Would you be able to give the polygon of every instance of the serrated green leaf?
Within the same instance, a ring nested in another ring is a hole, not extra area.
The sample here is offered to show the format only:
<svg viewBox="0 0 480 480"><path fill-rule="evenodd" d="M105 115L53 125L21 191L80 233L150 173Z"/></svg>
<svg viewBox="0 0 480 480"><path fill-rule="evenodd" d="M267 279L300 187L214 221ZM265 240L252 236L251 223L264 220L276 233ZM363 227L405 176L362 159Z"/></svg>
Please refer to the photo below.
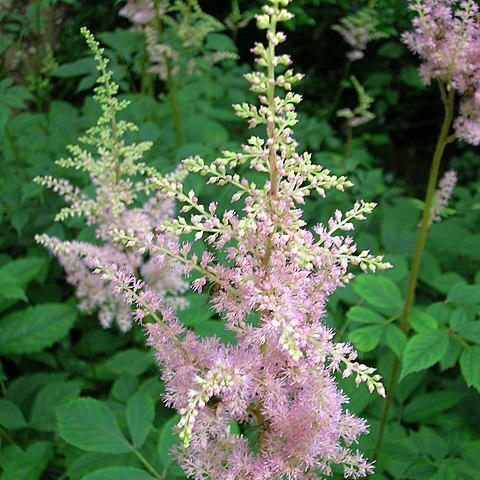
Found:
<svg viewBox="0 0 480 480"><path fill-rule="evenodd" d="M20 409L12 402L4 398L0 398L0 425L7 429L12 430L21 429L27 427L27 423Z"/></svg>
<svg viewBox="0 0 480 480"><path fill-rule="evenodd" d="M355 322L365 324L373 324L382 325L386 322L386 318L375 312L367 308L360 306L353 306L347 313L347 317L351 322Z"/></svg>
<svg viewBox="0 0 480 480"><path fill-rule="evenodd" d="M420 333L411 338L408 342L405 349L403 357L403 363L400 380L410 373L424 370L430 367L439 361L447 351L449 342L449 337L446 331L442 330L430 330Z"/></svg>
<svg viewBox="0 0 480 480"><path fill-rule="evenodd" d="M85 476L82 480L154 480L154 478L144 470L132 467L108 467L110 468L105 468L92 473Z"/></svg>
<svg viewBox="0 0 480 480"><path fill-rule="evenodd" d="M138 378L127 374L124 374L117 378L113 384L111 392L114 398L123 402L126 402L133 396L137 389L138 385Z"/></svg>
<svg viewBox="0 0 480 480"><path fill-rule="evenodd" d="M460 359L460 363L461 371L466 383L469 387L473 386L475 388L480 392L480 346L476 346L465 349L461 355Z"/></svg>
<svg viewBox="0 0 480 480"><path fill-rule="evenodd" d="M0 319L0 354L11 354L34 353L39 352L45 348L49 347L64 337L69 331L73 325L77 316L77 312L75 308L68 305L51 303L53 304L44 304L17 311Z"/></svg>
<svg viewBox="0 0 480 480"><path fill-rule="evenodd" d="M3 467L2 480L38 480L47 466L52 450L50 442L38 442L30 445L26 451L21 450L18 446L14 445L3 449L0 454L0 465Z"/></svg>
<svg viewBox="0 0 480 480"><path fill-rule="evenodd" d="M385 277L369 275L363 275L358 277L357 277L353 283L353 287L356 293L374 307L390 311L399 311L403 306L403 301L401 293L397 285L391 280Z"/></svg>
<svg viewBox="0 0 480 480"><path fill-rule="evenodd" d="M476 305L480 304L480 285L468 285L456 284L449 290L446 301L453 304L462 305Z"/></svg>
<svg viewBox="0 0 480 480"><path fill-rule="evenodd" d="M355 329L349 333L349 339L354 345L358 350L366 352L373 350L378 344L382 331L383 327L378 325L374 325Z"/></svg>
<svg viewBox="0 0 480 480"><path fill-rule="evenodd" d="M57 409L57 415L58 429L61 437L68 443L76 447L87 451L118 454L131 452L131 446L121 431L117 421L111 410L105 404L98 400L91 398L80 398L66 405L62 406Z"/></svg>
<svg viewBox="0 0 480 480"><path fill-rule="evenodd" d="M430 418L440 414L453 407L465 396L464 393L453 391L443 391L441 392L433 392L423 393L415 397L404 407L402 417L404 421L411 423L420 423Z"/></svg>
<svg viewBox="0 0 480 480"><path fill-rule="evenodd" d="M402 356L407 343L407 337L403 331L398 327L392 324L390 324L384 328L386 343L397 356L400 357Z"/></svg>
<svg viewBox="0 0 480 480"><path fill-rule="evenodd" d="M138 349L127 349L116 354L111 358L107 360L102 364L97 367L97 376L102 379L109 379L116 378L122 374L127 374L135 377L141 375L150 368L156 366L151 352Z"/></svg>
<svg viewBox="0 0 480 480"><path fill-rule="evenodd" d="M34 429L41 431L55 431L55 409L59 406L79 396L81 389L81 382L71 381L69 382L54 382L47 385L38 393L33 406L30 418L30 426Z"/></svg>
<svg viewBox="0 0 480 480"><path fill-rule="evenodd" d="M409 324L412 328L412 329L418 333L426 331L437 330L438 328L438 324L434 317L427 312L414 308L413 308L408 315Z"/></svg>
<svg viewBox="0 0 480 480"><path fill-rule="evenodd" d="M467 341L475 343L480 344L480 321L471 321L473 322L468 322L461 325L457 327L457 333L461 336Z"/></svg>
<svg viewBox="0 0 480 480"><path fill-rule="evenodd" d="M148 436L152 428L155 415L155 409L153 400L150 396L143 392L138 392L128 401L126 415L127 424L134 447L138 449L141 448Z"/></svg>

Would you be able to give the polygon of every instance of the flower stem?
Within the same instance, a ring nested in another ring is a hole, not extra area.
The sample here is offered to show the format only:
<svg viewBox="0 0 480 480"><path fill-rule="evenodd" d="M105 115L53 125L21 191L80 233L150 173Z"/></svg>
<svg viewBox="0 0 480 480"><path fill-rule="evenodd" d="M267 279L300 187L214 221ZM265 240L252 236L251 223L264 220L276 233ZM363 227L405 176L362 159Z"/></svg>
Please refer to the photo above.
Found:
<svg viewBox="0 0 480 480"><path fill-rule="evenodd" d="M434 194L438 178L439 169L445 148L452 141L449 135L454 113L454 102L455 92L453 88L447 93L443 84L440 83L440 89L445 109L445 115L432 160L422 216L415 252L412 261L408 285L403 309L401 319L400 328L405 333L409 331L408 315L413 305L419 270L428 232L431 222L431 211L434 198ZM388 417L392 403L399 368L401 360L399 357L395 356L392 366L385 404L383 409L376 443L373 458L377 457L378 451L382 444Z"/></svg>

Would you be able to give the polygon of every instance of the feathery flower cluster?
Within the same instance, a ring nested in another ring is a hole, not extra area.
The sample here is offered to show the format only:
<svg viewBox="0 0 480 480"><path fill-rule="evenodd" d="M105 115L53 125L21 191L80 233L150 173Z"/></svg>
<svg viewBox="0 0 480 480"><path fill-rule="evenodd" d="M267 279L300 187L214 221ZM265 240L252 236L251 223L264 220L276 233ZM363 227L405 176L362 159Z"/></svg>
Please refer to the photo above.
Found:
<svg viewBox="0 0 480 480"><path fill-rule="evenodd" d="M287 9L290 0L270 0L257 19L258 28L266 30L267 45L259 43L253 48L257 63L266 70L246 74L252 90L259 95L260 106L244 104L234 106L237 115L248 120L250 126L265 125L267 138L252 136L239 152L224 151L223 156L208 165L199 156L184 161L184 169L208 177L208 183L233 189L232 203L239 206L222 212L216 202L203 206L193 191L184 192L182 184L163 177L151 177L151 185L183 203L183 216L164 222L161 235L139 235L131 230L117 230L116 237L124 243L160 258L183 262L185 274L194 274L193 291L209 288L214 309L236 337L235 344L225 344L215 337L200 338L180 323L170 308L161 305L154 293L114 266L99 262L98 270L121 291L125 301L137 309L139 318L147 314L156 321L147 325L148 342L155 350L166 386L165 402L182 416L177 427L183 445L175 451L186 473L194 479L227 480L308 480L331 474L333 464L343 465L345 477L360 478L372 472L373 467L353 445L367 427L364 421L343 408L348 399L337 385L335 375L354 376L357 384L365 382L369 390L384 396L385 392L375 369L359 364L351 344L333 342L334 332L323 323L328 296L354 276L346 270L351 263L370 271L391 266L366 251L358 252L352 238L338 233L353 231L353 220L363 220L375 205L359 201L344 215L338 210L326 225L319 224L311 232L302 218L302 206L310 194L324 195L331 188L341 191L352 184L344 177L338 177L312 162L310 153L297 153L298 144L292 135L297 119L294 106L302 99L290 89L303 76L290 69L291 59L287 54L276 54L276 48L287 37L276 25L293 17ZM196 241L204 238L207 248L200 256L193 252L191 243L172 244L168 236L193 233ZM264 175L265 181L259 186L237 172L240 165Z"/></svg>
<svg viewBox="0 0 480 480"><path fill-rule="evenodd" d="M341 19L338 24L332 26L332 29L338 32L349 45L351 49L346 56L352 62L363 58L368 43L389 36L386 32L379 30L380 22L377 11L372 6L367 6L356 11Z"/></svg>
<svg viewBox="0 0 480 480"><path fill-rule="evenodd" d="M203 12L197 0L177 0L173 2L166 0L129 0L125 6L119 11L120 15L129 19L145 36L147 48L151 63L150 72L158 74L163 81L171 81L171 76L177 76L181 73L190 75L199 71L196 59L202 52L207 35L213 32L223 30L224 26L213 17ZM237 58L234 53L217 51L204 54L202 60L210 64L217 63L227 58ZM165 26L169 29L169 42L165 42Z"/></svg>
<svg viewBox="0 0 480 480"><path fill-rule="evenodd" d="M417 0L409 6L417 15L413 20L414 31L406 32L402 35L403 40L412 51L420 56L423 62L420 68L420 74L425 84L429 84L432 79L436 79L446 86L448 92L452 89L461 95L459 114L454 123L456 135L465 142L475 145L480 145L480 29L478 13L478 4L473 0Z"/></svg>
<svg viewBox="0 0 480 480"><path fill-rule="evenodd" d="M434 195L434 201L432 206L431 215L431 222L435 221L437 222L441 221L441 213L448 205L450 199L452 195L457 182L457 175L455 170L449 170L444 173L444 175L438 183L438 187Z"/></svg>
<svg viewBox="0 0 480 480"><path fill-rule="evenodd" d="M357 94L358 100L358 104L354 109L346 108L339 110L336 114L338 117L345 118L348 126L353 128L367 123L375 118L375 114L369 111L370 108L374 100L371 96L367 94L363 86L358 81L355 76L351 75L350 80Z"/></svg>
<svg viewBox="0 0 480 480"><path fill-rule="evenodd" d="M186 285L181 276L179 265L166 265L152 256L146 262L141 253L113 242L112 231L128 226L131 230L143 235L154 232L157 226L174 215L174 201L158 193L145 201L141 206L136 206L138 192L146 190L144 176L157 174L155 170L138 161L151 146L149 142L126 145L122 139L125 132L136 130L135 125L117 119L117 114L129 104L116 98L118 87L111 79L112 73L107 70L108 61L103 55L103 50L85 28L82 32L95 56L100 74L94 97L102 109L102 114L95 127L90 128L80 140L85 146L96 148L96 155L78 146L68 146L72 157L56 162L61 166L87 171L96 193L91 197L65 179L57 179L50 176L35 178L37 182L50 188L62 196L68 205L59 212L56 219L63 220L70 216L79 215L84 217L87 224L95 227L96 244L80 241L64 241L44 234L37 237L38 241L51 250L58 258L67 273L67 279L76 289L80 309L89 313L98 310L99 320L103 327L110 327L115 319L122 331L128 330L132 323L133 313L112 291L109 284L95 273L96 259L116 265L131 275L139 273L160 298L170 295L167 301L180 307L185 300L177 295L185 291Z"/></svg>

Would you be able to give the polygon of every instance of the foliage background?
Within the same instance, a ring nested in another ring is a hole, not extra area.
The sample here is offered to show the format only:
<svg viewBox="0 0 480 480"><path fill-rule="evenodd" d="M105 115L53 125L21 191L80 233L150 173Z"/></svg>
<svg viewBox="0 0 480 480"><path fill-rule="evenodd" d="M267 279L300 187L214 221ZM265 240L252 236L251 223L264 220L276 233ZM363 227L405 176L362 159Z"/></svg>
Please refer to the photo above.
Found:
<svg viewBox="0 0 480 480"><path fill-rule="evenodd" d="M133 101L124 116L141 127L131 139L155 142L145 160L165 172L172 170L181 158L197 153L212 161L220 150L237 145L248 136L244 125L234 116L231 104L253 97L241 75L250 70L250 46L260 37L252 20L207 36L204 50L220 48L239 53L237 58L214 66L202 65L200 73L179 83L178 96L186 142L177 145L167 89L162 82L150 75L149 92L142 74L142 38L118 12L122 2L82 0L0 1L0 223L0 387L1 478L7 480L64 479L154 479L140 456L166 479L185 478L168 452L175 439L171 431L176 419L160 400L163 386L140 326L127 333L101 329L95 317L78 313L73 292L56 260L34 242L34 234L46 232L65 238L90 239L92 233L77 218L58 225L52 219L61 206L59 198L31 181L38 174L65 175L54 163L86 128L94 124L100 112L90 97L96 70L79 33L81 25L87 25L105 46L123 97ZM410 27L410 16L404 1L378 0L375 6L389 37L370 43L363 59L353 64L351 71L374 99L375 120L354 130L351 152L345 152L346 128L340 119L328 113L341 81L348 47L330 27L365 3L346 0L297 0L287 46L298 69L307 74L300 91L304 96L296 137L317 161L338 174L347 174L355 184L349 195L330 194L325 201L316 197L308 203L306 216L311 225L327 219L336 208L348 209L357 197L379 203L375 213L356 234L360 247L385 252L394 269L371 276L358 275L354 282L331 298L328 321L337 330L337 339L353 341L365 363L377 367L388 383L394 354L403 357L404 372L395 393L383 444L375 448L384 400L369 395L366 389L345 381L342 386L351 399L351 409L368 419L372 430L359 447L378 460L374 479L476 480L480 466L480 418L477 414L480 397L480 276L477 269L480 261L478 151L464 144L449 145L442 169L456 168L460 180L442 223L433 225L427 242L408 339L396 326L403 301L429 167L442 116L441 102L434 87L423 87L417 73L417 61L400 42L398 34ZM180 313L182 321L202 335L218 333L228 342L219 319L206 307L207 294L189 295L190 307ZM222 22L238 8L242 19L249 19L260 5L253 0L199 2L204 10ZM356 93L347 86L340 97L338 107L355 107ZM215 194L198 179L191 180L207 201ZM74 174L74 180L87 188L86 179Z"/></svg>

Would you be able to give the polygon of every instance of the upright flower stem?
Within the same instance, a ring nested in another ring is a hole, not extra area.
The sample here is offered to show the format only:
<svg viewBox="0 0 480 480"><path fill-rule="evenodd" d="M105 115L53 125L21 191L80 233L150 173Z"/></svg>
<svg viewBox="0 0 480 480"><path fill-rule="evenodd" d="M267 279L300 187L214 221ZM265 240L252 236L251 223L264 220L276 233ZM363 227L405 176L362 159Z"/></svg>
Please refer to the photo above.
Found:
<svg viewBox="0 0 480 480"><path fill-rule="evenodd" d="M431 222L431 211L434 198L434 194L438 179L439 169L445 148L450 143L455 139L455 136L449 135L454 113L454 105L455 91L453 88L447 93L443 83L439 81L439 85L445 110L443 122L432 160L421 222L416 247L412 261L408 285L400 325L402 332L407 333L409 329L408 316L414 301L415 292L417 283L419 270L427 236ZM388 417L393 400L393 396L397 380L397 376L401 360L398 356L395 356L392 366L385 404L383 409L376 443L373 458L377 457L378 451L382 444Z"/></svg>

